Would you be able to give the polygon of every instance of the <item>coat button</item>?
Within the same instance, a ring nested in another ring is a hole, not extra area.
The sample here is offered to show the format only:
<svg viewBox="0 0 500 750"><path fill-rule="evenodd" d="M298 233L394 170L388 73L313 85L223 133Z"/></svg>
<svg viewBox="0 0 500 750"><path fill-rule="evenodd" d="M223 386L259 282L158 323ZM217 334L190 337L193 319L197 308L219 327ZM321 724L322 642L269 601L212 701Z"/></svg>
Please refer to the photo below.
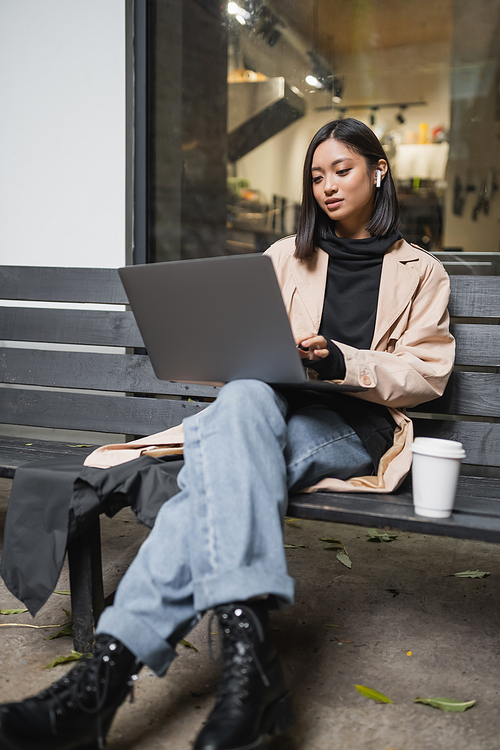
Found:
<svg viewBox="0 0 500 750"><path fill-rule="evenodd" d="M371 385L371 378L367 375L363 375L361 380L363 385L367 386Z"/></svg>

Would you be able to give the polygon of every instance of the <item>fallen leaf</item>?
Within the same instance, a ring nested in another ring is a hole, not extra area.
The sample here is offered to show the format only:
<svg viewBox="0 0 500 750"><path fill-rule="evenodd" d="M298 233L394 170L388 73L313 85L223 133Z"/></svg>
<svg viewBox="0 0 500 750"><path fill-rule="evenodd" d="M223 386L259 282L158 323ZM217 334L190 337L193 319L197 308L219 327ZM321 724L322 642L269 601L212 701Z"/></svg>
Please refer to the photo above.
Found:
<svg viewBox="0 0 500 750"><path fill-rule="evenodd" d="M72 621L67 622L56 634L46 637L45 640L52 640L57 639L61 637L68 636L73 636L73 625Z"/></svg>
<svg viewBox="0 0 500 750"><path fill-rule="evenodd" d="M48 665L42 669L51 669L60 664L76 661L85 658L91 658L93 654L89 653L82 653L72 650L71 649L71 654L67 656L61 656L57 657Z"/></svg>
<svg viewBox="0 0 500 750"><path fill-rule="evenodd" d="M77 448L84 447L94 447L93 445L89 444L77 444L73 445L67 444L67 447Z"/></svg>
<svg viewBox="0 0 500 750"><path fill-rule="evenodd" d="M396 540L398 536L397 534L380 531L375 528L369 528L367 535L370 538L366 541L378 542L391 542Z"/></svg>
<svg viewBox="0 0 500 750"><path fill-rule="evenodd" d="M182 645L193 650L197 653L199 653L199 651L193 644L188 641L184 639L181 639L180 642Z"/></svg>
<svg viewBox="0 0 500 750"><path fill-rule="evenodd" d="M57 590L52 593L63 595L70 596L71 594L70 590Z"/></svg>
<svg viewBox="0 0 500 750"><path fill-rule="evenodd" d="M0 610L0 614L3 615L12 615L25 613L29 610L25 608L20 608L18 609L6 609Z"/></svg>
<svg viewBox="0 0 500 750"><path fill-rule="evenodd" d="M412 651L408 651L406 655L409 656L411 656L412 655Z"/></svg>
<svg viewBox="0 0 500 750"><path fill-rule="evenodd" d="M321 541L331 544L337 544L343 546L343 544L341 540L340 539L328 538L320 538L320 542Z"/></svg>
<svg viewBox="0 0 500 750"><path fill-rule="evenodd" d="M465 702L452 699L448 699L441 697L428 699L418 698L413 701L416 703L420 703L428 705L446 712L463 712L475 704L476 700L468 701Z"/></svg>
<svg viewBox="0 0 500 750"><path fill-rule="evenodd" d="M388 703L393 704L394 702L389 697L384 694L380 692L362 685L356 685L355 686L359 693L365 697L383 703Z"/></svg>
<svg viewBox="0 0 500 750"><path fill-rule="evenodd" d="M348 568L352 568L352 563L349 557L347 550L340 539L332 538L320 538L320 541L327 542L329 546L324 547L325 550L337 550L336 556L339 561Z"/></svg>
<svg viewBox="0 0 500 750"><path fill-rule="evenodd" d="M326 623L326 627L336 628L340 628L340 626L338 625L333 624L329 623Z"/></svg>
<svg viewBox="0 0 500 750"><path fill-rule="evenodd" d="M25 446L31 446L34 444L30 443L26 443Z"/></svg>
<svg viewBox="0 0 500 750"><path fill-rule="evenodd" d="M350 569L352 568L352 562L346 552L344 551L339 550L336 555L336 557L342 564Z"/></svg>
<svg viewBox="0 0 500 750"><path fill-rule="evenodd" d="M288 549L297 548L307 548L306 545L285 544L284 544L284 548Z"/></svg>
<svg viewBox="0 0 500 750"><path fill-rule="evenodd" d="M478 570L471 571L473 570L466 570L468 571L459 572L451 575L450 577L473 578L483 578L488 576L492 573Z"/></svg>

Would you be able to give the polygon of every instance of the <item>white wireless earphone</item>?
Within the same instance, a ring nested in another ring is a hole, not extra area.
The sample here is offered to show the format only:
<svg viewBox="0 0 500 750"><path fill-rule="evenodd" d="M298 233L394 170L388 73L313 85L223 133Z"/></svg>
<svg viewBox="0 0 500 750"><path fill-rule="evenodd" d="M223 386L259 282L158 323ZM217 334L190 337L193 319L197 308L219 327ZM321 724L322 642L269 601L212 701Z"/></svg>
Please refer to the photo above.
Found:
<svg viewBox="0 0 500 750"><path fill-rule="evenodd" d="M381 184L381 171L382 170L378 169L376 171L376 188L380 188Z"/></svg>

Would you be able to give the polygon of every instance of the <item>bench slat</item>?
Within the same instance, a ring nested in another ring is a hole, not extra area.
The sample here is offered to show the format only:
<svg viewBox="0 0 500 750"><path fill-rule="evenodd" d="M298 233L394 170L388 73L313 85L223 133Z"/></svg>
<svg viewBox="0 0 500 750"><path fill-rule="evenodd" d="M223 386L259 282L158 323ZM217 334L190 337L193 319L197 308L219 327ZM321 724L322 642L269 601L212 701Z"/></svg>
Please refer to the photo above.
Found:
<svg viewBox="0 0 500 750"><path fill-rule="evenodd" d="M410 413L414 422L416 435L455 440L463 443L467 455L463 462L465 464L494 467L500 467L500 424L495 424L484 422L456 421L421 419L416 418Z"/></svg>
<svg viewBox="0 0 500 750"><path fill-rule="evenodd" d="M68 441L63 443L58 441L24 439L0 436L0 477L14 478L16 469L25 462L43 461L65 457L69 455L73 456L78 455L83 457L89 454L98 445L91 445L83 447L76 447L74 442Z"/></svg>
<svg viewBox="0 0 500 750"><path fill-rule="evenodd" d="M500 318L500 296L498 292L499 287L498 276L457 276L450 277L451 287L451 296L449 310L451 316L459 317Z"/></svg>
<svg viewBox="0 0 500 750"><path fill-rule="evenodd" d="M4 382L65 387L77 387L101 390L123 390L141 392L181 394L183 390L179 385L176 390L155 378L148 358L140 355L134 357L121 355L59 352L39 350L0 348L0 376ZM457 364L466 365L500 366L500 326L484 326L458 325L452 327L457 340ZM98 329L100 338L106 333L101 325ZM215 395L206 392L197 395ZM112 330L110 335L115 336L116 332Z"/></svg>
<svg viewBox="0 0 500 750"><path fill-rule="evenodd" d="M179 423L185 418L205 408L208 404L204 403L165 399L101 395L48 391L0 388L0 414L3 423L65 429L84 430L108 433L125 433L143 435L155 433Z"/></svg>
<svg viewBox="0 0 500 750"><path fill-rule="evenodd" d="M1 266L0 271L0 299L43 301L74 302L105 304L127 304L127 298L116 269L101 268L32 267L16 266Z"/></svg>
<svg viewBox="0 0 500 750"><path fill-rule="evenodd" d="M132 313L128 311L105 311L28 308L1 308L0 323L0 340L23 341L125 347L145 347Z"/></svg>
<svg viewBox="0 0 500 750"><path fill-rule="evenodd" d="M481 540L491 542L500 542L500 480L488 480L491 491L491 498L475 497L471 478L467 477L468 483L463 486L461 477L455 511L450 519L433 519L415 516L410 493L406 492L393 495L376 495L349 493L330 493L296 494L290 497L287 514L294 517L370 526L383 526L389 523L393 528L425 534L430 534ZM473 481L481 484L482 478L475 477ZM466 493L472 490L472 496Z"/></svg>
<svg viewBox="0 0 500 750"><path fill-rule="evenodd" d="M50 387L64 387L106 391L123 391L137 393L145 393L216 398L219 388L214 386L192 385L158 380L154 374L149 358L143 355L109 354L5 348L0 348L0 382L24 385L36 385Z"/></svg>
<svg viewBox="0 0 500 750"><path fill-rule="evenodd" d="M412 408L412 411L436 414L448 414L493 417L500 417L500 375L495 373L467 372L453 372L444 395L440 398Z"/></svg>
<svg viewBox="0 0 500 750"><path fill-rule="evenodd" d="M451 331L456 339L456 357L455 364L460 365L472 365L484 367L489 366L500 367L500 326L494 325L483 325L455 324L451 326Z"/></svg>
<svg viewBox="0 0 500 750"><path fill-rule="evenodd" d="M127 299L116 269L2 266L0 270L0 299L121 304L127 304ZM498 294L498 281L496 276L458 276L451 276L451 289L450 314L457 317L481 317L500 318L500 300Z"/></svg>

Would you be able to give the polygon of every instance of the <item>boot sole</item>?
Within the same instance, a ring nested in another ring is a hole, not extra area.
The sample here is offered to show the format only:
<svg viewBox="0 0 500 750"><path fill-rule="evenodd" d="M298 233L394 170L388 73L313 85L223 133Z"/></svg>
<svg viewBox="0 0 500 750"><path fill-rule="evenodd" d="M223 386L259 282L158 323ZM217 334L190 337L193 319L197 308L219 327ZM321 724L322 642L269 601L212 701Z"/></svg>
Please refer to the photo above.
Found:
<svg viewBox="0 0 500 750"><path fill-rule="evenodd" d="M40 742L40 740L31 740L28 738L18 738L5 734L0 723L0 750L54 750L55 745L58 741L62 742L61 737L54 737L48 740ZM98 750L98 741L95 739L84 745L74 745L75 750ZM105 739L109 731L114 716L114 715L103 724L103 735Z"/></svg>
<svg viewBox="0 0 500 750"><path fill-rule="evenodd" d="M264 733L274 735L278 735L284 733L294 724L296 720L291 693L287 691L284 695L279 698L275 703L268 707L264 715L263 721L264 727Z"/></svg>
<svg viewBox="0 0 500 750"><path fill-rule="evenodd" d="M293 707L291 692L286 692L283 696L269 706L264 714L262 722L262 733L258 739L251 743L241 746L231 748L231 750L265 750L264 740L266 735L278 735L284 733L295 723L296 719Z"/></svg>
<svg viewBox="0 0 500 750"><path fill-rule="evenodd" d="M41 745L39 741L32 741L25 739L17 740L4 734L0 727L0 746L1 750L53 750L53 741ZM80 746L77 750L98 750L98 745L96 740L91 743L84 746Z"/></svg>

